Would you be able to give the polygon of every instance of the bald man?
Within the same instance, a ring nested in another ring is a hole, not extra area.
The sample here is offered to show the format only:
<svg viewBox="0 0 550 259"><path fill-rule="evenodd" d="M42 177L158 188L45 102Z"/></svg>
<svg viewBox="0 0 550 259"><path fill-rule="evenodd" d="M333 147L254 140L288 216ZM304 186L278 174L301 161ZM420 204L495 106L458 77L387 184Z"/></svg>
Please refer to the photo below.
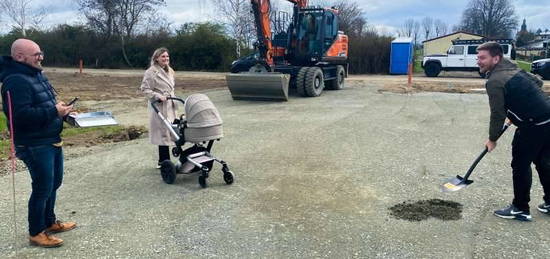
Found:
<svg viewBox="0 0 550 259"><path fill-rule="evenodd" d="M60 135L63 128L63 118L72 111L72 106L67 106L64 102L56 102L56 92L42 73L42 62L44 55L38 44L30 40L24 39L19 39L13 42L11 50L11 56L0 57L0 81L2 85L1 92L3 103L3 110L9 120L13 121L14 134L14 142L16 149L16 156L26 164L32 180L32 191L28 205L29 240L31 245L46 247L57 247L62 245L64 241L50 234L71 230L76 227L76 223L58 221L54 212L57 189L61 186L63 177L63 162L62 141ZM9 106L10 102L13 117L9 118Z"/></svg>

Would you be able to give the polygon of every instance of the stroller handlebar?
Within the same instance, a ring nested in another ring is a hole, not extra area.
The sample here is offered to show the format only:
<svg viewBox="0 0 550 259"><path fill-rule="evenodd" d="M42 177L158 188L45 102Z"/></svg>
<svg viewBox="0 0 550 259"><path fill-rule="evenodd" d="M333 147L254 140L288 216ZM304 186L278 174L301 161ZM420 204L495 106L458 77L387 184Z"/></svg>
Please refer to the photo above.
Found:
<svg viewBox="0 0 550 259"><path fill-rule="evenodd" d="M155 111L157 113L159 112L158 107L157 109L156 104L161 103L162 101L158 99L156 100L151 102L151 105L152 107ZM185 102L182 98L176 97L166 97L167 100L175 100L181 102L183 104L185 104Z"/></svg>

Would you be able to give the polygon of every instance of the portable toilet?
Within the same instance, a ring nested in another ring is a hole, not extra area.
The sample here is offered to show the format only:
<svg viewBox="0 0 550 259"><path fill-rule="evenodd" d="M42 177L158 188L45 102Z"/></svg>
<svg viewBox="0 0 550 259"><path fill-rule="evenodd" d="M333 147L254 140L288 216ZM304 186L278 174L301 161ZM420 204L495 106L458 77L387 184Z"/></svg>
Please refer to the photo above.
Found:
<svg viewBox="0 0 550 259"><path fill-rule="evenodd" d="M401 38L397 38L391 42L390 67L390 74L407 74L408 70L408 65L412 62L413 58L413 38L408 38L403 37Z"/></svg>

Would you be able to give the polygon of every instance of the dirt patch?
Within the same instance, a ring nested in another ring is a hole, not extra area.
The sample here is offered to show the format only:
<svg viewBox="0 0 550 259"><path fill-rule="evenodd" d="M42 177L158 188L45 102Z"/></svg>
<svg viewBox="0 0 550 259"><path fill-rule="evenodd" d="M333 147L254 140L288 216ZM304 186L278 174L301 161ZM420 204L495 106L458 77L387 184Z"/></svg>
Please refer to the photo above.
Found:
<svg viewBox="0 0 550 259"><path fill-rule="evenodd" d="M377 91L382 92L389 92L405 94L406 93L431 92L459 93L485 93L484 84L463 82L460 83L456 82L443 82L435 81L431 82L427 81L422 81L420 82L413 82L411 87L409 88L406 83L397 83L385 84Z"/></svg>
<svg viewBox="0 0 550 259"><path fill-rule="evenodd" d="M64 72L48 71L46 75L51 83L59 94L58 100L68 101L77 96L83 101L123 100L128 99L143 97L143 95L139 90L143 76L139 74L116 75L102 74L72 73ZM176 90L195 91L206 89L223 88L227 86L225 80L217 78L204 78L196 77L176 76Z"/></svg>
<svg viewBox="0 0 550 259"><path fill-rule="evenodd" d="M449 78L437 78L417 77L413 78L411 87L408 87L406 78L381 77L381 78L374 77L373 80L369 80L369 82L373 82L381 86L378 91L381 92L390 92L403 94L425 92L463 93L470 93L485 94L485 79L453 77ZM545 93L550 96L550 84L546 83L542 88Z"/></svg>
<svg viewBox="0 0 550 259"><path fill-rule="evenodd" d="M79 134L66 137L63 137L63 141L65 146L85 146L87 147L100 144L106 143L126 141L136 139L140 137L147 132L146 128L142 127L134 126L124 127L118 130L112 132L106 133L103 131L92 131L85 134Z"/></svg>
<svg viewBox="0 0 550 259"><path fill-rule="evenodd" d="M420 221L425 220L431 217L437 218L443 220L458 220L461 218L462 206L460 203L438 199L432 199L428 200L423 200L414 202L410 201L401 203L389 208L391 215L399 219L402 219L410 221Z"/></svg>

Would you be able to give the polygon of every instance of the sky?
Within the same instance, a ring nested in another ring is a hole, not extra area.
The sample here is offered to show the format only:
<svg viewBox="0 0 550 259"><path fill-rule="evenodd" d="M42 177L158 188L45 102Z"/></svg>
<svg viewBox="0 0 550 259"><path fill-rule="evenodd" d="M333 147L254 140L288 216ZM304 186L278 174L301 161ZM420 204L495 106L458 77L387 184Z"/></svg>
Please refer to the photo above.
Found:
<svg viewBox="0 0 550 259"><path fill-rule="evenodd" d="M449 32L452 26L459 23L463 11L470 0L456 0L452 1L442 0L349 0L356 1L365 13L369 25L378 29L379 32L390 35L394 35L406 19L411 18L420 21L425 17L431 17L435 19L440 19L449 25ZM203 22L217 20L210 0L166 0L166 6L161 8L161 13L172 23L174 29L185 22ZM520 25L524 17L527 21L528 29L534 31L539 28L544 29L550 29L550 0L512 0ZM43 6L47 8L48 14L44 21L44 27L48 28L56 24L65 23L73 24L86 22L84 18L79 14L76 0L33 0L36 6ZM7 18L3 18L0 27L0 31L6 31L8 27L5 23ZM280 3L280 7L291 6L289 2L282 0L272 0ZM314 4L320 1L331 2L331 0L309 0Z"/></svg>

